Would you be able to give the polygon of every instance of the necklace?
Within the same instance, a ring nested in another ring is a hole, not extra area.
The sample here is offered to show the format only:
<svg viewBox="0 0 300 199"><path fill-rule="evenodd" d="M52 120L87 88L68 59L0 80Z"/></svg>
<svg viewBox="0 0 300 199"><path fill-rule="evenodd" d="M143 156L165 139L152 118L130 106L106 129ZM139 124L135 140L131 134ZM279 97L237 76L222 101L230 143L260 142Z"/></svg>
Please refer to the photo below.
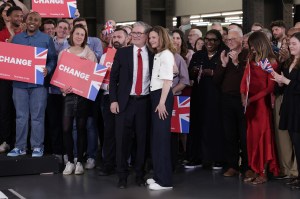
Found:
<svg viewBox="0 0 300 199"><path fill-rule="evenodd" d="M212 54L207 56L210 58L211 58L218 52L216 51Z"/></svg>

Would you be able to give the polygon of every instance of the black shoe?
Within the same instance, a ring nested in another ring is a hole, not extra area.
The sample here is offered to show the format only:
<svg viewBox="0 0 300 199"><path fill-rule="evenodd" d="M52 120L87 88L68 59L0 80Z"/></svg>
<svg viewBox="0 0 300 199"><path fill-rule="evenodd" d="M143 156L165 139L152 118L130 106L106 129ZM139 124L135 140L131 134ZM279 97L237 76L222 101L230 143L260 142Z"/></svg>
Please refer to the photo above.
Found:
<svg viewBox="0 0 300 199"><path fill-rule="evenodd" d="M118 186L118 188L122 189L126 189L127 187L127 180L125 179L119 179Z"/></svg>
<svg viewBox="0 0 300 199"><path fill-rule="evenodd" d="M141 186L145 186L145 182L146 183L144 179L144 178L139 177L137 178L136 179L136 184L141 187Z"/></svg>
<svg viewBox="0 0 300 199"><path fill-rule="evenodd" d="M293 179L285 183L287 185L295 185L300 183L300 180L298 179Z"/></svg>
<svg viewBox="0 0 300 199"><path fill-rule="evenodd" d="M113 174L116 172L112 169L102 169L104 170L100 170L98 173L99 176L108 176Z"/></svg>

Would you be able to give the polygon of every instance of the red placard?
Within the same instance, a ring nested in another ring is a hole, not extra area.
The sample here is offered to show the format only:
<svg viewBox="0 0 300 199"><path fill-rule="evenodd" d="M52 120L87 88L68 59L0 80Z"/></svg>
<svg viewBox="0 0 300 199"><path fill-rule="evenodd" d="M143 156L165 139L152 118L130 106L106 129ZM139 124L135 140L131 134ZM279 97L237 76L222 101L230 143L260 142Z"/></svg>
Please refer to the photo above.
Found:
<svg viewBox="0 0 300 199"><path fill-rule="evenodd" d="M114 48L108 48L108 51L107 49L105 60L103 65L107 67L108 68L107 72L103 81L103 88L107 88L107 86L109 83L110 77L111 67L113 63L114 58L116 51L116 49Z"/></svg>
<svg viewBox="0 0 300 199"><path fill-rule="evenodd" d="M174 104L172 113L171 124L171 132L178 133L189 133L190 117L190 97L188 96L174 96Z"/></svg>
<svg viewBox="0 0 300 199"><path fill-rule="evenodd" d="M53 18L74 18L77 7L76 1L72 0L32 0L32 10L38 12L42 17Z"/></svg>
<svg viewBox="0 0 300 199"><path fill-rule="evenodd" d="M44 81L43 70L45 68L48 50L44 48L34 47L15 44L3 42L0 42L0 78L3 79L13 80L30 83L38 84L43 85Z"/></svg>
<svg viewBox="0 0 300 199"><path fill-rule="evenodd" d="M100 89L101 85L106 73L107 69L105 66L95 63L89 60L83 59L73 54L66 52L62 53L60 60L59 60L55 71L51 80L51 84L61 88L65 88L71 86L73 90L73 93L94 101Z"/></svg>

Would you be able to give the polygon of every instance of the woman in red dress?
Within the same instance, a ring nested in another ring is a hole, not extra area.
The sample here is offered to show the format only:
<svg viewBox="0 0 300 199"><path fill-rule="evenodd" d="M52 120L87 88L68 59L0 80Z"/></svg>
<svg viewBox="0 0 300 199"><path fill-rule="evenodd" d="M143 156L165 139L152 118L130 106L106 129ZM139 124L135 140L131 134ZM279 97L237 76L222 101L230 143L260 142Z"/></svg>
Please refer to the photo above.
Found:
<svg viewBox="0 0 300 199"><path fill-rule="evenodd" d="M242 103L245 108L245 111L247 123L247 148L249 165L257 175L257 176L243 179L246 182L251 182L254 184L261 184L267 181L266 169L268 168L271 173L278 176L279 168L275 152L274 137L274 133L272 121L272 116L271 93L273 92L275 83L271 79L272 77L270 72L277 69L277 63L269 41L264 33L260 32L254 32L249 38L248 42L250 51L249 63L247 64L241 84Z"/></svg>

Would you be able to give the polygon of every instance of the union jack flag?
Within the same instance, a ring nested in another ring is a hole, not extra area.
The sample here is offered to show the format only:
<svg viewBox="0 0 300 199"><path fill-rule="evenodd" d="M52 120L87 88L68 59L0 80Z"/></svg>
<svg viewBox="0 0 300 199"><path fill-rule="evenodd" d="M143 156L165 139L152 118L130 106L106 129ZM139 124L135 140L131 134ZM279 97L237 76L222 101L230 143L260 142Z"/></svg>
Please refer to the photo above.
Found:
<svg viewBox="0 0 300 199"><path fill-rule="evenodd" d="M43 85L44 81L44 78L43 71L46 66L43 64L47 58L48 49L38 47L34 47L35 54L34 55L35 58L37 62L36 63L34 67L35 67L35 84L38 84Z"/></svg>
<svg viewBox="0 0 300 199"><path fill-rule="evenodd" d="M93 101L95 101L96 98L99 91L101 87L102 81L105 76L107 71L107 67L104 66L99 64L95 63L94 75L100 76L101 77L101 81L91 81L88 93L88 97L87 98Z"/></svg>
<svg viewBox="0 0 300 199"><path fill-rule="evenodd" d="M77 4L76 1L70 1L72 2L67 2L67 4L69 15L71 18L76 18L75 13L77 8Z"/></svg>
<svg viewBox="0 0 300 199"><path fill-rule="evenodd" d="M114 32L113 25L111 21L107 21L105 25L105 35L108 35Z"/></svg>
<svg viewBox="0 0 300 199"><path fill-rule="evenodd" d="M190 117L190 97L188 96L174 96L174 103L171 121L171 132L178 133L189 133Z"/></svg>
<svg viewBox="0 0 300 199"><path fill-rule="evenodd" d="M273 70L272 66L268 59L267 58L262 60L258 62L257 61L257 66L260 66L262 69L263 70L269 73L271 73Z"/></svg>
<svg viewBox="0 0 300 199"><path fill-rule="evenodd" d="M250 73L251 75L250 68L250 64L248 59L248 61L245 69L246 81L246 94L245 99L246 97L245 101L246 99L246 105L244 107L244 114L246 113L248 102L249 97L249 93L250 77Z"/></svg>

